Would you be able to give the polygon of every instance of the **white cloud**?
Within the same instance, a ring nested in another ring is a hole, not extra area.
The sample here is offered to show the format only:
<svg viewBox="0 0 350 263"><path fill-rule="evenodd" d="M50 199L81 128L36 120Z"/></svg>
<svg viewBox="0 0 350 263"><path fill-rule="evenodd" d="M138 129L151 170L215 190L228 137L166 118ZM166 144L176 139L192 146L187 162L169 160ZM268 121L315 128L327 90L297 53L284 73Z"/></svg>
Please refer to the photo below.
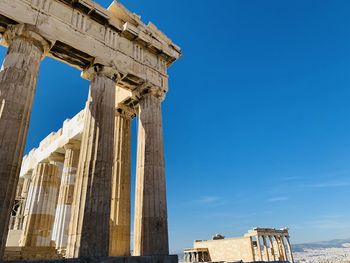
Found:
<svg viewBox="0 0 350 263"><path fill-rule="evenodd" d="M308 185L309 187L314 188L326 188L341 187L345 187L350 186L350 181L330 181L326 182L321 182Z"/></svg>
<svg viewBox="0 0 350 263"><path fill-rule="evenodd" d="M267 199L268 202L281 202L289 200L289 198L284 196L278 196L280 197L275 197Z"/></svg>

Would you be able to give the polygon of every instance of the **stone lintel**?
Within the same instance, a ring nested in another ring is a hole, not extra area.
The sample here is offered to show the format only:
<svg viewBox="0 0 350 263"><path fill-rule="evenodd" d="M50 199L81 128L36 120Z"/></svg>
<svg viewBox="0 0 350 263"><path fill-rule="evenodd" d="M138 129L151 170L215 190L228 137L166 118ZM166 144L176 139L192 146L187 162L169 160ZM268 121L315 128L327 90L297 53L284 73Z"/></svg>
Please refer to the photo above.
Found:
<svg viewBox="0 0 350 263"><path fill-rule="evenodd" d="M107 65L112 61L124 75L120 85L128 89L132 90L144 81L150 82L154 85L167 89L167 67L181 56L181 51L153 25L133 24L140 31L131 39L127 38L121 33L126 22L118 7L115 11L95 9L99 5L89 0L81 0L77 1L69 0L32 1L22 0L1 0L0 5L0 24L4 27L8 27L14 24L29 24L35 26L39 34L51 42L52 46L47 55L64 62L80 70L84 70L97 58ZM106 17L104 13L111 15L108 23L100 17ZM85 8L92 5L92 9ZM97 19L96 14L101 14ZM0 44L6 45L4 41Z"/></svg>
<svg viewBox="0 0 350 263"><path fill-rule="evenodd" d="M255 228L251 230L250 230L244 235L245 237L254 236L278 236L289 237L289 233L287 228L280 229L268 228Z"/></svg>

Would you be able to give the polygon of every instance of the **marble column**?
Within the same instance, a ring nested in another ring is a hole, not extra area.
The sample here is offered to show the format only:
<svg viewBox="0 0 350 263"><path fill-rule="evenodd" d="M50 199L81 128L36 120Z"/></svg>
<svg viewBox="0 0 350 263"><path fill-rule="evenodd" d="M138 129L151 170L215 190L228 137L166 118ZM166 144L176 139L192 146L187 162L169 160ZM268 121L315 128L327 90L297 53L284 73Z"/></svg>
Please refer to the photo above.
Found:
<svg viewBox="0 0 350 263"><path fill-rule="evenodd" d="M60 254L65 255L68 239L69 224L71 216L73 199L74 187L76 179L76 174L78 165L80 148L80 141L72 140L64 146L65 151L65 155L62 174L57 206L55 220L55 224L52 238L56 244L56 248Z"/></svg>
<svg viewBox="0 0 350 263"><path fill-rule="evenodd" d="M273 257L273 260L276 261L276 257L275 253L274 242L272 238L272 236L270 236L268 237L271 245L271 253Z"/></svg>
<svg viewBox="0 0 350 263"><path fill-rule="evenodd" d="M165 255L169 254L168 237L167 210L166 192L165 171L163 142L162 127L162 116L161 107L162 95L154 92L143 95L139 103L139 115L137 158L136 185L135 212L134 233L134 256L161 255Z"/></svg>
<svg viewBox="0 0 350 263"><path fill-rule="evenodd" d="M294 263L294 259L292 249L291 243L289 237L289 236L284 237L286 238L287 242L288 249L289 255L291 262L292 263Z"/></svg>
<svg viewBox="0 0 350 263"><path fill-rule="evenodd" d="M131 168L130 164L131 160L131 121L134 113L120 108L119 107L115 119L115 131L114 162L112 184L111 220L110 221L110 247L109 256L130 256L130 196L130 180Z"/></svg>
<svg viewBox="0 0 350 263"><path fill-rule="evenodd" d="M286 260L286 256L285 249L284 247L280 236L275 236L279 250L279 260L285 261Z"/></svg>
<svg viewBox="0 0 350 263"><path fill-rule="evenodd" d="M253 240L253 236L250 236L250 241L251 253L252 257L251 261L254 262L256 259L255 252L255 248Z"/></svg>
<svg viewBox="0 0 350 263"><path fill-rule="evenodd" d="M188 262L188 255L185 251L184 255L184 259L183 257L184 262Z"/></svg>
<svg viewBox="0 0 350 263"><path fill-rule="evenodd" d="M25 218L22 237L20 242L20 246L31 247L51 247L51 238L55 215L57 196L60 183L59 172L59 168L55 165L48 162L42 162L38 164L33 173L33 180L30 186L30 190L31 199L28 199L26 206Z"/></svg>
<svg viewBox="0 0 350 263"><path fill-rule="evenodd" d="M16 190L16 195L14 196L19 197L20 197L23 189L24 183L24 179L25 181L24 177L20 177L18 181L18 182Z"/></svg>
<svg viewBox="0 0 350 263"><path fill-rule="evenodd" d="M263 261L263 259L261 247L260 241L260 237L258 234L257 239L257 246L259 258L260 261Z"/></svg>
<svg viewBox="0 0 350 263"><path fill-rule="evenodd" d="M284 236L280 236L281 247L282 247L284 258L287 262L288 260L288 256L285 243L284 240Z"/></svg>
<svg viewBox="0 0 350 263"><path fill-rule="evenodd" d="M49 162L57 166L59 170L58 175L60 179L62 176L63 167L63 163L65 158L65 155L61 153L57 152L53 152L48 158ZM58 199L58 196L57 197Z"/></svg>
<svg viewBox="0 0 350 263"><path fill-rule="evenodd" d="M48 49L48 44L42 37L35 33L33 28L23 25L10 26L4 35L4 39L7 43L9 47L0 72L0 260L2 259L6 243L8 229L8 225L15 196L27 133L40 64L41 60Z"/></svg>
<svg viewBox="0 0 350 263"><path fill-rule="evenodd" d="M267 261L271 261L270 260L269 252L266 240L266 236L262 236L263 239L264 249L267 259Z"/></svg>
<svg viewBox="0 0 350 263"><path fill-rule="evenodd" d="M100 65L96 65L86 71L83 76L91 80L89 95L85 110L84 126L76 183L74 192L72 214L70 225L67 252L67 257L75 258L78 257L101 256L108 256L109 252L109 246L111 199L111 191L114 139L115 102L116 82L119 74L111 68Z"/></svg>
<svg viewBox="0 0 350 263"><path fill-rule="evenodd" d="M18 183L16 191L15 198L12 208L10 220L9 226L9 230L14 230L17 217L20 215L19 213L21 209L21 194L24 182L24 178L22 177L20 177Z"/></svg>
<svg viewBox="0 0 350 263"><path fill-rule="evenodd" d="M26 202L28 194L29 188L31 181L32 174L32 170L22 177L24 178L24 180L22 190L20 195L21 199L21 201L15 221L13 230L14 229L17 230L22 230L23 226L24 215Z"/></svg>

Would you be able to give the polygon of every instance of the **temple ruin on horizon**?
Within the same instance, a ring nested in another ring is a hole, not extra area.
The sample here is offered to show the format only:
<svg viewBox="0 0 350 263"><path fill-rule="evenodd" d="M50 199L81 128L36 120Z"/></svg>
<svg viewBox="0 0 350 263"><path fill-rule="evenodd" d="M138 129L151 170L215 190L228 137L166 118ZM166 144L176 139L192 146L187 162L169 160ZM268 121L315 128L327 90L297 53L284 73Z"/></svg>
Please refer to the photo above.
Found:
<svg viewBox="0 0 350 263"><path fill-rule="evenodd" d="M294 263L294 261L290 238L288 229L256 228L248 231L243 237L231 238L226 238L223 236L218 234L211 240L195 240L193 248L187 249L184 252L184 262L188 263L197 262L287 262Z"/></svg>
<svg viewBox="0 0 350 263"><path fill-rule="evenodd" d="M8 258L39 259L63 255L67 258L125 256L120 262L132 261L130 253L130 158L131 122L134 117L138 117L138 132L134 238L133 256L141 256L146 263L156 258L162 262L177 262L177 256L169 256L167 214L161 104L168 90L167 68L181 56L181 50L152 23L144 25L138 16L130 12L116 0L106 10L92 0L0 0L0 26L1 44L8 48L0 73L0 261L4 258L6 241L9 247L5 250ZM82 71L82 77L90 81L90 87L85 109L69 121L65 122L61 130L48 136L37 149L31 152L22 160L41 60L47 56L56 59ZM12 236L7 240L9 228Z"/></svg>

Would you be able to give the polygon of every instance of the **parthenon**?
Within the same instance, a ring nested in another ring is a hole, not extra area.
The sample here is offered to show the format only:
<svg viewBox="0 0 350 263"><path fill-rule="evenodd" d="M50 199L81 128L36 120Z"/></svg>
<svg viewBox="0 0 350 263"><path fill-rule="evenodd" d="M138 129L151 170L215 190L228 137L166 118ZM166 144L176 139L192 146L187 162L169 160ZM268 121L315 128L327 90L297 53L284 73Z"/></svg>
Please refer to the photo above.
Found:
<svg viewBox="0 0 350 263"><path fill-rule="evenodd" d="M162 256L162 262L174 262L178 258L169 256L167 213L161 106L168 90L167 68L181 56L181 49L151 23L145 25L137 15L130 12L116 0L106 10L92 0L0 0L0 23L1 45L8 48L0 74L0 262L4 257L9 228L17 234L20 259L43 259L46 255L71 258L87 257L130 256L130 184L131 122L134 117L138 117L138 128L135 211L133 256ZM82 77L90 81L90 87L85 109L71 120L67 121L59 131L48 136L37 149L31 152L22 160L41 60L47 57L54 58L80 70Z"/></svg>

